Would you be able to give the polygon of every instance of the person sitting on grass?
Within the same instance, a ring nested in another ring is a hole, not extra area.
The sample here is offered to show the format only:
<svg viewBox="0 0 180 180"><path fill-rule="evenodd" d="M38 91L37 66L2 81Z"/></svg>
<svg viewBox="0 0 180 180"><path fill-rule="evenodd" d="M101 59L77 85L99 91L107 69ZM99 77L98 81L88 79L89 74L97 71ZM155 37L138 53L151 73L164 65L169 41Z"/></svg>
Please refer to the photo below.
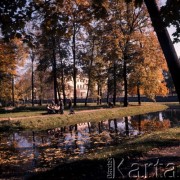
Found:
<svg viewBox="0 0 180 180"><path fill-rule="evenodd" d="M114 106L112 102L108 102L108 106L109 108L113 108Z"/></svg>
<svg viewBox="0 0 180 180"><path fill-rule="evenodd" d="M53 108L54 108L55 113L59 113L60 109L60 106L56 104Z"/></svg>
<svg viewBox="0 0 180 180"><path fill-rule="evenodd" d="M52 105L47 105L46 108L47 108L47 112L48 114L52 114L56 112L55 111Z"/></svg>

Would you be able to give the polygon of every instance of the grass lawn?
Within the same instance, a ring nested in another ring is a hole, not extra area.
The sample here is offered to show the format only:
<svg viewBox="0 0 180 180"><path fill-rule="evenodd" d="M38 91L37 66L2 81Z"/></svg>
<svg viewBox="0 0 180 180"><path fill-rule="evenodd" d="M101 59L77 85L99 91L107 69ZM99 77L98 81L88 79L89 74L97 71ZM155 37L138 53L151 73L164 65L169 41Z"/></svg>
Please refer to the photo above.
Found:
<svg viewBox="0 0 180 180"><path fill-rule="evenodd" d="M168 108L166 105L157 103L144 103L140 106L136 105L132 105L128 107L120 107L109 109L111 108L104 108L100 106L99 109L95 110L91 110L83 109L83 107L79 108L77 112L75 109L76 114L70 115L66 111L64 115L56 114L45 115L45 111L30 111L16 112L5 114L1 114L0 119L0 130L28 129L37 130L43 130L70 125L73 125L78 123L87 122L102 121L104 120L118 118L128 116L143 114L151 112L155 112L164 110Z"/></svg>
<svg viewBox="0 0 180 180"><path fill-rule="evenodd" d="M20 117L38 116L44 115L47 113L46 106L44 105L42 106L33 106L35 107L29 106L23 106L15 108L11 107L12 108L1 108L0 111L0 119L4 119ZM103 109L107 109L107 104L103 103L101 104L103 105L98 105L95 103L90 103L86 106L84 106L84 103L78 103L76 107L74 108L77 113L77 111L90 110ZM142 105L142 106L147 105L152 105L156 103L143 102ZM170 106L173 104L171 103L167 103L169 104L163 103L158 103L156 104L161 104L165 105ZM140 107L135 103L131 102L130 105L131 106L136 106ZM115 106L116 108L120 107L120 108L124 106L119 104ZM66 114L67 113L69 112L69 111L67 107L65 109ZM174 104L172 105L178 105L176 104L172 103Z"/></svg>

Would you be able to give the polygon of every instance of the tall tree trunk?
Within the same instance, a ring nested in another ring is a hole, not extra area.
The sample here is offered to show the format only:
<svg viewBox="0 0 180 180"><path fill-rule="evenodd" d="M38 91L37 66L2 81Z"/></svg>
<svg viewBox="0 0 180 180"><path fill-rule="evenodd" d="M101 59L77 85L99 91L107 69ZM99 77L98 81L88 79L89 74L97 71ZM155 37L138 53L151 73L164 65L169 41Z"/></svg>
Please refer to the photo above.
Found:
<svg viewBox="0 0 180 180"><path fill-rule="evenodd" d="M127 59L125 55L124 57L123 72L124 86L124 107L127 107L128 105L128 98L127 83L127 68L126 61Z"/></svg>
<svg viewBox="0 0 180 180"><path fill-rule="evenodd" d="M109 99L110 89L110 81L109 76L108 74L107 85L107 95L106 99L107 105L109 103ZM109 70L108 69L108 71L109 71ZM108 73L109 75L109 72Z"/></svg>
<svg viewBox="0 0 180 180"><path fill-rule="evenodd" d="M74 87L74 106L76 106L77 95L76 90L76 79L77 75L76 62L76 43L75 45L76 41L75 37L76 35L76 25L77 24L73 23L73 42L72 40L73 45L72 49L73 53L73 73Z"/></svg>
<svg viewBox="0 0 180 180"><path fill-rule="evenodd" d="M53 64L53 76L54 90L54 98L56 105L58 101L57 94L57 72L56 65L56 61L53 57L54 64L53 62L54 66Z"/></svg>
<svg viewBox="0 0 180 180"><path fill-rule="evenodd" d="M12 75L12 105L14 108L15 104L15 99L14 94L15 96L14 90L15 92L14 79L14 75Z"/></svg>
<svg viewBox="0 0 180 180"><path fill-rule="evenodd" d="M62 87L63 99L63 103L65 107L66 105L66 98L65 87L64 76L64 72L63 61L61 57L61 53L60 40L59 41L58 45L59 53L60 60L61 68L60 66L61 70L61 83Z"/></svg>
<svg viewBox="0 0 180 180"><path fill-rule="evenodd" d="M97 105L99 105L100 101L100 86L98 81L97 88Z"/></svg>
<svg viewBox="0 0 180 180"><path fill-rule="evenodd" d="M137 92L138 100L138 104L141 105L141 101L140 92L140 83L138 81L137 88Z"/></svg>
<svg viewBox="0 0 180 180"><path fill-rule="evenodd" d="M59 103L58 102L57 93L57 67L56 60L55 45L55 40L53 36L53 75L54 89L54 96L55 104Z"/></svg>
<svg viewBox="0 0 180 180"><path fill-rule="evenodd" d="M88 75L88 84L86 96L85 101L85 106L87 106L87 102L89 94L90 87L91 83L91 70L89 70ZM91 61L91 66L92 64L92 59ZM91 67L90 66L90 68L91 68Z"/></svg>
<svg viewBox="0 0 180 180"><path fill-rule="evenodd" d="M91 76L92 66L94 58L94 42L95 40L93 36L92 49L92 53L90 62L88 72L88 86L85 100L85 106L87 106L87 102L89 94L90 87L91 83Z"/></svg>
<svg viewBox="0 0 180 180"><path fill-rule="evenodd" d="M114 77L113 82L113 103L115 107L116 103L116 94L117 88L116 90L117 86L117 82L116 71L117 67L116 66L116 62L114 62L113 73L113 79Z"/></svg>
<svg viewBox="0 0 180 180"><path fill-rule="evenodd" d="M65 85L64 82L64 77L62 77L62 82L61 80L62 84L62 87L63 99L64 106L66 106L67 103L66 100Z"/></svg>
<svg viewBox="0 0 180 180"><path fill-rule="evenodd" d="M31 83L32 91L31 89L32 93L32 106L34 106L34 53L32 50L31 59L31 64L32 62L31 67Z"/></svg>
<svg viewBox="0 0 180 180"><path fill-rule="evenodd" d="M39 105L42 106L43 96L43 72L41 71L39 76L40 82L40 92L39 101Z"/></svg>
<svg viewBox="0 0 180 180"><path fill-rule="evenodd" d="M166 28L164 26L162 20L160 16L160 12L158 8L157 4L155 0L144 0L145 3L151 18L152 24L154 28L158 38L160 45L162 49L167 62L168 67L170 72L175 86L176 92L178 96L179 101L180 103L180 85L179 81L180 73L180 60L179 60L168 32Z"/></svg>
<svg viewBox="0 0 180 180"><path fill-rule="evenodd" d="M100 95L100 100L99 101L101 106L102 102L102 85L100 85L100 90L99 88L100 92L99 91Z"/></svg>
<svg viewBox="0 0 180 180"><path fill-rule="evenodd" d="M43 92L43 88L44 87L40 86L40 94L39 101L39 105L42 106L43 102L42 94Z"/></svg>

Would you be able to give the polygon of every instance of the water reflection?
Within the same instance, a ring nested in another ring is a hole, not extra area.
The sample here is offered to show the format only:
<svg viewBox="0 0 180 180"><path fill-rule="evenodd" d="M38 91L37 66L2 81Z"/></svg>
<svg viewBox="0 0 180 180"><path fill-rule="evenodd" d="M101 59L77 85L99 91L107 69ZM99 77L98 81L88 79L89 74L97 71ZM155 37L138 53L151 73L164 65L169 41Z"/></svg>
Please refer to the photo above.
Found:
<svg viewBox="0 0 180 180"><path fill-rule="evenodd" d="M5 178L14 177L18 178L22 177L26 178L33 172L44 171L60 163L66 162L70 160L78 159L79 156L83 156L83 154L97 151L100 149L106 148L109 146L114 146L124 141L124 137L135 136L151 131L169 128L172 126L179 125L180 112L174 111L165 111L167 112L153 113L146 115L137 116L114 119L98 122L99 123L91 122L83 123L39 132L28 132L26 131L9 133L7 132L0 133L0 178Z"/></svg>

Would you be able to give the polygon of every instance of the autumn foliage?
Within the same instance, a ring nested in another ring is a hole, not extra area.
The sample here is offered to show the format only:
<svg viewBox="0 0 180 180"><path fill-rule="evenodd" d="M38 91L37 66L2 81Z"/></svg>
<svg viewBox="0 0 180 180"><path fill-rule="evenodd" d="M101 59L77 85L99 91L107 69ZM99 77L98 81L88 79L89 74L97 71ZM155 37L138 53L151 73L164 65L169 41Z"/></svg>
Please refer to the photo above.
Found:
<svg viewBox="0 0 180 180"><path fill-rule="evenodd" d="M27 54L23 44L19 39L14 39L10 42L6 43L2 41L0 41L0 78L1 76L0 85L0 100L11 100L12 98L12 82L15 76L16 77L18 75L17 72L17 68L24 65L24 61L27 57Z"/></svg>

